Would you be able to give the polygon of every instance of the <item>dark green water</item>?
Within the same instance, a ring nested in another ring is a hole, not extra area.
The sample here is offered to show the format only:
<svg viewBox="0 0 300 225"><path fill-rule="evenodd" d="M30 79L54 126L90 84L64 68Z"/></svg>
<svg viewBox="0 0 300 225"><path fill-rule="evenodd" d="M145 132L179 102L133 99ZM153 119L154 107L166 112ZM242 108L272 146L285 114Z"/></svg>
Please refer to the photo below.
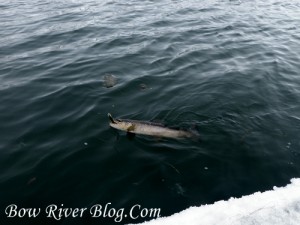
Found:
<svg viewBox="0 0 300 225"><path fill-rule="evenodd" d="M0 2L0 172L0 215L7 224L80 224L84 223L109 224L115 223L112 219L104 218L93 219L88 215L83 218L55 220L42 214L36 218L26 219L6 218L5 208L11 204L29 208L44 208L51 204L62 204L66 207L88 207L111 202L113 207L128 209L137 203L146 208L161 208L161 216L167 216L191 206L197 206L270 189L287 184L292 177L300 177L300 1L259 0L255 1L231 1L227 0L203 1L164 0L160 1L103 1L85 0L49 1L11 1L5 0ZM172 127L197 129L201 135L201 141L159 139L141 136L130 139L125 134L109 128L107 115L108 111L117 117L140 120L161 121ZM104 88L102 78L107 73L117 76L117 85L111 88ZM145 221L152 218L142 218L135 220L126 218L120 224Z"/></svg>

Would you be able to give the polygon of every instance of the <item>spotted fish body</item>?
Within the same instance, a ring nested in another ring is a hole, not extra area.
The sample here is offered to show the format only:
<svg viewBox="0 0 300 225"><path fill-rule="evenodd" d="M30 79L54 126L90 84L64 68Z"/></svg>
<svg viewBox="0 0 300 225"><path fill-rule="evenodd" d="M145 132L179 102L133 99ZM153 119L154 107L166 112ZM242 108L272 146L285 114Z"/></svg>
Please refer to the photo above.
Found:
<svg viewBox="0 0 300 225"><path fill-rule="evenodd" d="M129 133L139 134L153 136L158 137L173 138L177 139L184 138L190 138L195 137L195 134L190 132L181 130L177 130L165 127L163 125L155 123L139 121L131 120L119 119L115 119L110 115L112 114L108 114L108 116L110 120L110 126L116 129L128 132Z"/></svg>

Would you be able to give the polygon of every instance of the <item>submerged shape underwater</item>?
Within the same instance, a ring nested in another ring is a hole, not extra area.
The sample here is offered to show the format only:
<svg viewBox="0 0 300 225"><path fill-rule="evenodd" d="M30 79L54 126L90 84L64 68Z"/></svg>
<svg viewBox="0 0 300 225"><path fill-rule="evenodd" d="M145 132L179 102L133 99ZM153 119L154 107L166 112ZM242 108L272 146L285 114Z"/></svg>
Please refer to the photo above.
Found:
<svg viewBox="0 0 300 225"><path fill-rule="evenodd" d="M3 0L0 4L0 120L1 124L0 147L0 217L5 219L5 224L19 223L44 224L55 222L44 215L37 218L7 218L5 208L12 204L26 208L45 208L52 204L69 208L89 208L110 203L117 209L129 209L138 204L141 209L160 208L160 215L165 217L194 206L199 206L270 190L275 186L282 187L290 183L291 178L300 178L300 45L300 1L258 0L222 0L202 1L164 0L160 1L82 0L52 1L31 0L24 2ZM109 112L122 118L162 123L171 128L175 127L185 130L195 126L201 137L201 143L186 139L162 139L137 135L132 138L109 127L107 116ZM114 222L112 218L92 218L83 214L83 218L64 218L57 222L64 225L81 223L110 224ZM138 223L153 219L148 217L132 219L124 216L122 223Z"/></svg>
<svg viewBox="0 0 300 225"><path fill-rule="evenodd" d="M133 135L138 134L151 136L159 138L171 138L178 139L191 138L195 138L195 139L199 137L199 134L195 131L190 130L189 132L188 130L172 129L167 127L162 124L154 123L147 121L130 120L126 119L114 119L110 113L108 113L108 118L110 121L109 123L110 127L114 128L118 130L124 131L129 135Z"/></svg>

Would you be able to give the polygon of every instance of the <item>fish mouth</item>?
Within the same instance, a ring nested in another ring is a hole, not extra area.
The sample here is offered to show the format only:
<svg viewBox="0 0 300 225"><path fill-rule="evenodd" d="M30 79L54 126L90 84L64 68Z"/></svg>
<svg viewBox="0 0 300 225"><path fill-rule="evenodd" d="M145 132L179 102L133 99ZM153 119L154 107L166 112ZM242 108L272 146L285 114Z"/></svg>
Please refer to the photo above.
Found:
<svg viewBox="0 0 300 225"><path fill-rule="evenodd" d="M116 121L115 121L110 113L108 113L108 117L111 122L112 123L116 124Z"/></svg>

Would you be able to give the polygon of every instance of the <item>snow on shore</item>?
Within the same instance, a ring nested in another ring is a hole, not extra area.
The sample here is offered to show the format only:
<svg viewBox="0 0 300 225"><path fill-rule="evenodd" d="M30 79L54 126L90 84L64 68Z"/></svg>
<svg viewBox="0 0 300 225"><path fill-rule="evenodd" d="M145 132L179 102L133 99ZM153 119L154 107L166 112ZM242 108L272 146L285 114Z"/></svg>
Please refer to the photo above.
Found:
<svg viewBox="0 0 300 225"><path fill-rule="evenodd" d="M218 201L211 205L205 205L198 207L191 207L181 212L175 214L169 217L164 217L143 223L143 225L215 225L219 224L226 225L246 225L250 224L269 225L282 225L286 224L293 225L300 225L300 178L290 180L291 183L284 187L277 188L277 187L270 191L262 192L257 192L251 195L240 197L242 198L231 198L227 201Z"/></svg>

